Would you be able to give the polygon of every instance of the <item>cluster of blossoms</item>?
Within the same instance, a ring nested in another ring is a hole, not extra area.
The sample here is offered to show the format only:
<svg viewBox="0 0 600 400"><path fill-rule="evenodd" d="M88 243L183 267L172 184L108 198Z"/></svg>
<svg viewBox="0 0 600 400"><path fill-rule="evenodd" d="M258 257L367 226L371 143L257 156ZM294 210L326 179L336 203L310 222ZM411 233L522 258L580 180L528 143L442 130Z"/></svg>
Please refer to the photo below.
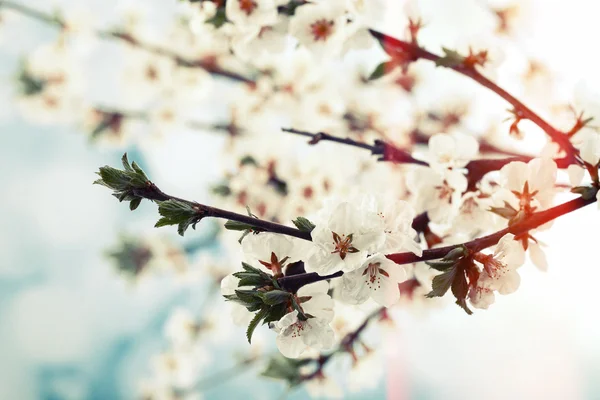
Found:
<svg viewBox="0 0 600 400"><path fill-rule="evenodd" d="M411 226L415 213L409 204L400 200L382 199L369 195L361 195L350 201L331 200L314 216L315 226L311 233L312 240L308 242L274 233L251 234L243 239L242 244L247 261L260 266L275 277L282 277L287 266L302 262L305 272L315 272L321 276L343 272L343 276L333 288L334 298L348 304L361 304L370 298L382 306L390 307L400 300L399 284L407 280L407 274L403 268L386 258L385 254L393 250L410 251L421 256L421 247L415 241L416 233ZM318 350L331 349L334 344L334 332L329 325L334 316L333 301L329 295L330 285L323 281L301 287L286 303L286 314L272 326L278 333L277 346L286 357L297 358L310 349ZM238 288L240 283L235 274L226 278L222 284L223 295L233 295Z"/></svg>

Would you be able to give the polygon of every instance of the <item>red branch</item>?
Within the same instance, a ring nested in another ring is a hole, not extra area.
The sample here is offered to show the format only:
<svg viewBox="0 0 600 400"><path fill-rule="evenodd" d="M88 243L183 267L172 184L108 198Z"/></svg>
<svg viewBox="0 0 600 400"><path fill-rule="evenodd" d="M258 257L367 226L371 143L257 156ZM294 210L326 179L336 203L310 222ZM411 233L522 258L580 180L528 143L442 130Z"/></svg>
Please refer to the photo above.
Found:
<svg viewBox="0 0 600 400"><path fill-rule="evenodd" d="M473 66L467 66L461 63L447 67L472 79L484 87L492 91L511 104L514 108L522 117L530 120L546 132L546 134L562 148L570 159L574 160L578 154L577 150L570 141L567 135L552 126L536 113L508 92L484 76ZM392 53L402 53L408 56L413 61L424 59L437 63L444 58L422 48L415 44L403 41L370 29L371 34L381 42L386 52Z"/></svg>

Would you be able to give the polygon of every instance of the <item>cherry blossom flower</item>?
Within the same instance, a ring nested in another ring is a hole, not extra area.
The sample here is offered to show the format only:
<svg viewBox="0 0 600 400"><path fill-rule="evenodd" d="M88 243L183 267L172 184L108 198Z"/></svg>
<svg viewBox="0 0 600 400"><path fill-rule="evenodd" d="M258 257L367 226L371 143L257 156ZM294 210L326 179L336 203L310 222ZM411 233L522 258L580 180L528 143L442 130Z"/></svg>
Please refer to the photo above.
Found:
<svg viewBox="0 0 600 400"><path fill-rule="evenodd" d="M371 298L376 302L382 306L389 307L398 302L400 295L398 284L406 280L407 275L403 266L398 265L381 254L377 254L368 258L361 267L353 271L345 273L342 278L340 298L344 301L351 304L360 304Z"/></svg>
<svg viewBox="0 0 600 400"><path fill-rule="evenodd" d="M265 232L258 234L253 234L246 237L242 242L242 248L246 256L252 260L257 262L275 275L282 273L282 269L289 264L300 260L303 250L307 247L300 240L279 234Z"/></svg>
<svg viewBox="0 0 600 400"><path fill-rule="evenodd" d="M227 19L236 25L257 27L268 26L274 23L277 18L277 13L276 2L273 0L232 0L226 2L225 10Z"/></svg>
<svg viewBox="0 0 600 400"><path fill-rule="evenodd" d="M334 300L328 295L329 285L326 281L320 281L303 286L296 293L297 300L304 313L330 322L334 316Z"/></svg>
<svg viewBox="0 0 600 400"><path fill-rule="evenodd" d="M588 164L595 167L600 163L600 134L592 131L586 131L579 146L581 158Z"/></svg>
<svg viewBox="0 0 600 400"><path fill-rule="evenodd" d="M555 186L557 171L556 163L553 160L545 158L535 158L528 163L520 162L512 162L504 166L500 171L500 179L502 187L494 196L496 200L507 201L516 209L530 212L541 209L545 209L551 206L556 191Z"/></svg>
<svg viewBox="0 0 600 400"><path fill-rule="evenodd" d="M459 133L448 134L444 133L440 133L430 137L428 144L429 150L428 160L431 168L461 168L466 166L466 164L477 156L479 149L479 145L477 141L473 136Z"/></svg>
<svg viewBox="0 0 600 400"><path fill-rule="evenodd" d="M309 318L305 320L298 319L298 311L295 310L285 315L281 320L274 324L274 328L278 333L276 340L277 347L283 355L289 358L297 358L310 349L319 350L327 350L332 348L335 342L334 333L327 320L319 318Z"/></svg>
<svg viewBox="0 0 600 400"><path fill-rule="evenodd" d="M405 201L396 199L390 196L382 196L364 195L358 197L357 202L361 208L374 212L381 217L386 238L384 245L378 250L383 253L392 252L410 251L419 256L422 254L422 250L418 243L415 242L416 232L412 227L412 222L416 215L415 211L411 205Z"/></svg>
<svg viewBox="0 0 600 400"><path fill-rule="evenodd" d="M481 275L475 286L470 289L468 295L469 301L473 307L480 309L488 309L490 305L495 302L495 297L494 290L488 287L489 280L484 278L482 280Z"/></svg>
<svg viewBox="0 0 600 400"><path fill-rule="evenodd" d="M305 268L307 272L316 272L322 275L326 275L339 271L349 272L359 267L369 254L378 249L384 244L386 240L383 221L379 215L372 211L361 209L356 205L349 202L342 202L331 208L330 213L327 209L321 210L324 216L323 221L317 221L315 229L311 233L313 244L312 254L305 260Z"/></svg>
<svg viewBox="0 0 600 400"><path fill-rule="evenodd" d="M479 279L489 280L487 287L496 290L501 294L509 294L515 291L518 287L520 282L520 278L516 270L525 262L525 252L520 242L516 241L514 235L510 234L506 234L500 240L496 246L493 256L487 256L483 261L484 267L484 271Z"/></svg>
<svg viewBox="0 0 600 400"><path fill-rule="evenodd" d="M345 35L345 26L346 22L344 5L342 1L334 0L329 1L323 1L316 3L309 3L298 8L290 21L290 34L296 38L298 42L306 47L316 56L321 57L328 55L337 55L341 51Z"/></svg>
<svg viewBox="0 0 600 400"><path fill-rule="evenodd" d="M437 171L431 168L424 168L414 168L409 174L407 178L407 184L414 197L414 202L417 209L427 211L429 217L432 222L439 223L446 223L452 220L457 213L461 204L462 193L467 189L467 180L464 174L457 170L451 170Z"/></svg>

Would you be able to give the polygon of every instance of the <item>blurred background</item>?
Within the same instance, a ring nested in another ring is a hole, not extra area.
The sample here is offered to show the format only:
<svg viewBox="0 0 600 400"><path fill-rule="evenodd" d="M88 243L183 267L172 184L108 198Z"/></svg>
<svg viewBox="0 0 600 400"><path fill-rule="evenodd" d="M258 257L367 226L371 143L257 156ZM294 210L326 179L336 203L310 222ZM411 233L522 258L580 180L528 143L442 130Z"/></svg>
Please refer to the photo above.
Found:
<svg viewBox="0 0 600 400"><path fill-rule="evenodd" d="M117 166L126 151L166 193L214 204L213 188L223 179L222 153L228 144L228 135L203 129L178 129L177 133L139 139L149 127L133 128L133 140L96 140L83 125L59 120L46 121L43 113L31 113L20 98L19 73L26 58L57 38L56 28L0 6L0 169L2 222L0 228L0 399L141 399L169 362L161 357L179 333L168 327L174 313L191 313L200 319L206 332L192 356L195 363L181 379L191 381L205 398L279 399L287 392L283 383L256 376L261 369L252 354L274 350L272 334L265 328L257 334L253 348L247 346L243 327L233 327L218 290L218 277L232 270L218 266L239 256L215 238L220 226L208 220L182 238L168 228L155 229L156 206L144 202L135 213L111 197L106 189L91 184L100 165ZM382 352L376 363L382 374L364 372L368 384L359 392L345 391L345 398L442 399L516 398L573 399L600 399L600 323L597 318L600 265L596 253L599 213L593 205L556 221L551 230L540 233L550 266L545 273L528 264L521 269L522 285L515 294L498 298L492 308L468 316L449 301L432 307L397 307L393 312L396 329L374 327L367 334ZM552 107L577 103L593 116L600 83L596 42L600 29L596 21L600 4L583 0L564 1L490 2L474 0L425 0L416 2L427 24L420 42L434 51L444 44L454 45L498 23L490 10L521 6L520 19L497 76L499 82L559 125L562 121ZM174 1L14 0L47 13L60 10L74 20L111 27L130 9L140 10L155 36L175 17L181 5ZM82 64L85 100L102 103L126 97L122 72L127 61L117 47L90 39L83 30L74 54ZM431 83L425 103L459 92L474 99L485 115L505 112L507 106L467 80L430 67L419 70L420 78ZM215 92L193 113L219 115L227 112L213 101L227 85L217 80ZM391 4L381 29L394 34L403 8ZM535 60L545 72L525 84L514 77L527 69L526 61ZM509 145L534 152L544 143L540 134L525 135L525 139ZM343 357L330 368L332 376L341 375L350 362ZM292 399L306 398L307 392L302 387L287 394ZM482 124L474 117L470 123L475 130ZM42 64L54 62L47 56L40 56ZM535 128L523 125L522 130L535 132ZM151 264L153 273L141 272Z"/></svg>

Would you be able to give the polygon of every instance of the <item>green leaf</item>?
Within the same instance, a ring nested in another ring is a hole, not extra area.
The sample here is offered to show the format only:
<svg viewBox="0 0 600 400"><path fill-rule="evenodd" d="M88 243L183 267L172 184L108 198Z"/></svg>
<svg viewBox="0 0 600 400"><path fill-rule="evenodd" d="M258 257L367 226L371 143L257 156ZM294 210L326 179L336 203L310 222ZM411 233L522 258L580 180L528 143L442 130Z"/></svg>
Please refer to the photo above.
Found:
<svg viewBox="0 0 600 400"><path fill-rule="evenodd" d="M249 324L249 325L246 332L246 336L248 340L248 343L251 343L251 339L254 331L258 325L260 321L264 319L267 316L268 312L268 308L264 307L266 308L263 308L259 311L257 313L254 317Z"/></svg>
<svg viewBox="0 0 600 400"><path fill-rule="evenodd" d="M494 213L506 219L510 219L514 217L517 213L517 211L512 208L504 207L490 207L489 211Z"/></svg>
<svg viewBox="0 0 600 400"><path fill-rule="evenodd" d="M378 79L391 72L395 69L396 65L393 61L387 61L379 64L371 74L368 79L370 80L374 80Z"/></svg>
<svg viewBox="0 0 600 400"><path fill-rule="evenodd" d="M597 193L598 189L592 186L576 186L578 187L573 187L571 190L572 193L580 194L584 200L589 200L595 197Z"/></svg>
<svg viewBox="0 0 600 400"><path fill-rule="evenodd" d="M269 311L263 322L264 323L275 322L280 320L287 312L287 304L285 303L281 303L270 307Z"/></svg>
<svg viewBox="0 0 600 400"><path fill-rule="evenodd" d="M225 223L224 227L228 230L239 231L251 230L255 228L251 225L246 223L230 220L229 220Z"/></svg>
<svg viewBox="0 0 600 400"><path fill-rule="evenodd" d="M450 288L455 278L457 268L455 267L443 273L438 275L433 278L432 287L432 291L425 296L429 298L436 297L442 297Z"/></svg>
<svg viewBox="0 0 600 400"><path fill-rule="evenodd" d="M24 62L23 62L18 75L17 80L20 92L26 97L33 96L42 92L43 92L48 82L46 80L36 77L29 72L26 67Z"/></svg>
<svg viewBox="0 0 600 400"><path fill-rule="evenodd" d="M159 202L159 213L162 217L156 222L155 227L159 227L171 225L178 225L178 232L182 237L190 225L195 229L195 225L204 217L204 213L200 211L192 204L178 200L173 199L165 201Z"/></svg>
<svg viewBox="0 0 600 400"><path fill-rule="evenodd" d="M291 296L292 295L288 292L280 290L273 290L265 293L264 294L263 300L265 304L270 305L275 305L288 302Z"/></svg>
<svg viewBox="0 0 600 400"><path fill-rule="evenodd" d="M292 305L293 309L297 311L298 313L298 319L301 321L306 321L308 318L308 316L304 313L302 309L296 300L294 296L291 296Z"/></svg>
<svg viewBox="0 0 600 400"><path fill-rule="evenodd" d="M465 272L465 262L462 267L457 267L457 272L451 286L452 292L456 299L456 304L460 306L467 314L471 315L472 311L468 307L466 301L467 293L468 295L469 286L466 279ZM473 261L467 261L471 263Z"/></svg>
<svg viewBox="0 0 600 400"><path fill-rule="evenodd" d="M155 194L156 187L152 185L145 173L135 162L131 166L125 153L122 158L123 170L121 170L108 166L101 167L97 173L101 177L93 183L101 185L113 190L113 195L120 201L131 201L130 208L134 211L144 197L138 193Z"/></svg>
<svg viewBox="0 0 600 400"><path fill-rule="evenodd" d="M232 192L229 186L225 184L220 184L222 185L217 185L213 187L212 188L212 192L216 195L224 197L226 197L232 194Z"/></svg>
<svg viewBox="0 0 600 400"><path fill-rule="evenodd" d="M445 271L451 268L455 265L456 261L452 260L443 260L439 261L434 261L426 262L426 264L430 266L430 267L439 271Z"/></svg>
<svg viewBox="0 0 600 400"><path fill-rule="evenodd" d="M449 252L441 259L444 261L455 261L462 257L464 257L467 253L467 248L463 245L462 245L453 249Z"/></svg>
<svg viewBox="0 0 600 400"><path fill-rule="evenodd" d="M276 354L270 358L265 369L261 374L262 376L278 380L286 381L291 386L299 385L301 376L300 367L314 362L314 360L309 358L301 359L289 359L280 354Z"/></svg>
<svg viewBox="0 0 600 400"><path fill-rule="evenodd" d="M206 20L205 23L213 25L214 27L218 29L219 28L227 22L229 22L226 15L225 8L226 7L220 7L222 8L218 8L214 16Z"/></svg>
<svg viewBox="0 0 600 400"><path fill-rule="evenodd" d="M296 219L292 221L295 226L300 230L304 232L310 232L315 228L315 224L314 224L309 220L307 218L301 217L297 217Z"/></svg>
<svg viewBox="0 0 600 400"><path fill-rule="evenodd" d="M135 198L130 201L130 205L129 206L131 211L133 211L137 209L141 202L142 198L138 198L140 197L136 198Z"/></svg>
<svg viewBox="0 0 600 400"><path fill-rule="evenodd" d="M463 64L465 58L458 53L457 51L443 47L442 49L445 55L435 61L435 66L441 66L451 68L456 67Z"/></svg>
<svg viewBox="0 0 600 400"><path fill-rule="evenodd" d="M250 156L251 155L246 155L240 160L240 164L241 166L250 165L257 166L258 164L254 157Z"/></svg>
<svg viewBox="0 0 600 400"><path fill-rule="evenodd" d="M237 289L239 290L235 290L235 294L237 295L239 299L248 304L254 304L258 303L262 304L263 302L262 297L263 295L264 294L255 290Z"/></svg>

